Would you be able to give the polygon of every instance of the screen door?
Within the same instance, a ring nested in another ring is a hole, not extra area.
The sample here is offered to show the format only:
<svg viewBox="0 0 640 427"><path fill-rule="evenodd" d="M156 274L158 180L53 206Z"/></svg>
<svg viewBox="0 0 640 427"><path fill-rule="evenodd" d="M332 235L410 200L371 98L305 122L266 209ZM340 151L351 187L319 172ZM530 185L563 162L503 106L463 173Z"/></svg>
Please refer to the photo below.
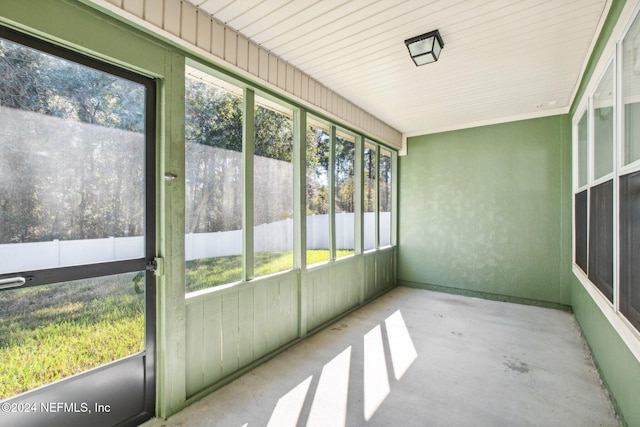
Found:
<svg viewBox="0 0 640 427"><path fill-rule="evenodd" d="M153 262L155 229L154 210L155 81L0 27L0 426L91 426L134 425L153 415L155 398L154 350L155 304Z"/></svg>

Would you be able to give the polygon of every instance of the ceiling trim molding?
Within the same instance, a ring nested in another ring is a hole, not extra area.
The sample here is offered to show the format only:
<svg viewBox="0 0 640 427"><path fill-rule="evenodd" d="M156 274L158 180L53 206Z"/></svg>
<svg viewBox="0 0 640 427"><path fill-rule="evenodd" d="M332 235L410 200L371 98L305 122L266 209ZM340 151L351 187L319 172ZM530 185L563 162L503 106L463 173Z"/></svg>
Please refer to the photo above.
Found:
<svg viewBox="0 0 640 427"><path fill-rule="evenodd" d="M402 134L402 145L398 155L403 156L408 155L408 149L407 142L409 138L440 133L467 129L513 122L541 118L559 115L568 114L570 107L566 107L556 108L504 117L455 125L424 129L405 133Z"/></svg>

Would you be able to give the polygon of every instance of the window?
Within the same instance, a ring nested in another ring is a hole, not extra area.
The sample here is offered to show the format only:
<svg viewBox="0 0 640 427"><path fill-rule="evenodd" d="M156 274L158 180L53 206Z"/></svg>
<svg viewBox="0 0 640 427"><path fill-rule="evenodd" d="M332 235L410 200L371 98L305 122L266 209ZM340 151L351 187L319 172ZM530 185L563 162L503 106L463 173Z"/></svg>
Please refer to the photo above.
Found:
<svg viewBox="0 0 640 427"><path fill-rule="evenodd" d="M186 287L188 292L239 281L243 279L242 262L242 216L243 212L242 135L242 90L226 82L192 68L188 68L185 91L185 160L186 164L185 177L185 224L186 228L185 249L187 280Z"/></svg>
<svg viewBox="0 0 640 427"><path fill-rule="evenodd" d="M640 264L638 260L640 256L640 76L640 65L638 61L638 52L640 48L640 18L637 17L623 40L623 67L622 96L624 108L624 136L621 149L621 162L619 174L619 263L619 303L621 313L634 325L636 329L640 330Z"/></svg>
<svg viewBox="0 0 640 427"><path fill-rule="evenodd" d="M317 120L309 117L307 127L307 161L306 186L307 214L306 223L307 265L329 260L330 256L330 199L329 185L330 177L330 163L331 139L329 126Z"/></svg>
<svg viewBox="0 0 640 427"><path fill-rule="evenodd" d="M382 247L391 245L391 223L392 189L391 185L392 173L392 155L390 151L380 148L379 177L379 225L380 229L379 236L380 241L379 244Z"/></svg>
<svg viewBox="0 0 640 427"><path fill-rule="evenodd" d="M186 66L185 99L185 239L186 289L188 293L294 269L294 183L294 110L278 99L231 82L236 80L196 64ZM361 212L355 201L362 200L364 207L364 251L391 244L393 151L368 140L363 148L363 165L356 165L358 135L309 113L306 117L304 141L305 157L306 265L318 264L354 254L356 249L356 212ZM358 194L356 174L359 166L363 172L364 194ZM253 141L245 134L252 131Z"/></svg>
<svg viewBox="0 0 640 427"><path fill-rule="evenodd" d="M622 56L623 70L622 95L624 102L624 125L623 160L623 165L626 166L640 160L640 65L638 55L640 48L640 19L636 17L635 21L624 38L622 45L623 58Z"/></svg>
<svg viewBox="0 0 640 427"><path fill-rule="evenodd" d="M345 132L338 130L336 135L335 152L335 208L336 216L335 220L336 248L336 258L353 254L355 247L355 142L355 136Z"/></svg>
<svg viewBox="0 0 640 427"><path fill-rule="evenodd" d="M254 270L255 277L293 269L293 111L267 99L256 96L255 117L254 176Z"/></svg>
<svg viewBox="0 0 640 427"><path fill-rule="evenodd" d="M616 49L623 57L617 59L615 51L597 80L587 100L588 107L574 123L575 164L574 201L574 226L575 264L586 274L577 274L586 286L594 286L608 302L603 305L623 315L636 329L640 330L640 218L640 66L636 55L640 48L640 20L637 16L621 41L621 49ZM616 63L622 64L621 79L616 79ZM623 112L622 117L618 117L618 111Z"/></svg>
<svg viewBox="0 0 640 427"><path fill-rule="evenodd" d="M612 173L614 169L614 119L615 115L613 89L614 85L613 74L613 65L609 64L592 96L592 104L594 128L593 141L593 176L589 178L591 185L589 198L588 265L588 277L612 303L614 282L613 269L613 180ZM607 180L601 183L602 179Z"/></svg>
<svg viewBox="0 0 640 427"><path fill-rule="evenodd" d="M593 96L594 124L594 181L613 173L614 163L614 98L613 93L614 89L613 70L613 64L610 64L605 73Z"/></svg>
<svg viewBox="0 0 640 427"><path fill-rule="evenodd" d="M364 163L363 167L364 173L364 193L363 197L364 201L364 228L363 232L364 238L364 250L370 250L376 248L376 214L377 206L376 202L377 184L377 147L371 143L367 142L364 148Z"/></svg>
<svg viewBox="0 0 640 427"><path fill-rule="evenodd" d="M620 298L620 310L632 323L636 328L640 330L640 268L637 263L640 258L640 172L636 172L621 177L620 182Z"/></svg>
<svg viewBox="0 0 640 427"><path fill-rule="evenodd" d="M588 252L588 227L587 220L588 216L587 212L588 206L588 190L584 190L574 196L575 238L575 263L582 269L584 273L587 273Z"/></svg>
<svg viewBox="0 0 640 427"><path fill-rule="evenodd" d="M612 304L614 300L614 200L614 184L615 114L615 84L612 60L602 74L589 100L588 107L581 115L576 127L577 159L578 163L577 172L576 193L574 197L574 227L575 262L587 275L589 279ZM593 117L593 128L589 127L589 117Z"/></svg>
<svg viewBox="0 0 640 427"><path fill-rule="evenodd" d="M589 241L588 264L588 277L602 292L613 303L613 181L611 180L602 184L595 186L590 189Z"/></svg>
<svg viewBox="0 0 640 427"><path fill-rule="evenodd" d="M588 130L589 126L588 121L588 112L585 110L578 124L577 136L578 140L578 188L587 185L588 179Z"/></svg>

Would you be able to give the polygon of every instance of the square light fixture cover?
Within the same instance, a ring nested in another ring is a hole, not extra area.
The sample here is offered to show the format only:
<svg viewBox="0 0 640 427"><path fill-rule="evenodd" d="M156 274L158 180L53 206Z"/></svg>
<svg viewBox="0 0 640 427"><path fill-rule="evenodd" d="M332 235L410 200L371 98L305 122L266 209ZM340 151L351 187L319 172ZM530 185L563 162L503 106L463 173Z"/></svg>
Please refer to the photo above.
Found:
<svg viewBox="0 0 640 427"><path fill-rule="evenodd" d="M439 57L444 44L438 30L435 30L406 40L404 40L412 59L417 66L423 65L437 61Z"/></svg>

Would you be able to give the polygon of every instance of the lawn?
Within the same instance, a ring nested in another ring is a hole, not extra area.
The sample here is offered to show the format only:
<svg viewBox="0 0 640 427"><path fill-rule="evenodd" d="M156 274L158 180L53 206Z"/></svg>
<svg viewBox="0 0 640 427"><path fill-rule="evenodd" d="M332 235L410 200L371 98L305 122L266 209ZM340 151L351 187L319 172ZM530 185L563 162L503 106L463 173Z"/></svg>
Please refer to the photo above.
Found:
<svg viewBox="0 0 640 427"><path fill-rule="evenodd" d="M144 311L143 274L134 272L120 275L21 289L14 289L0 292L0 400L110 362L144 350ZM187 262L187 292L203 289L240 281L242 277L242 263L240 255L196 260ZM255 275L260 276L291 269L293 264L293 252L257 253ZM307 261L309 265L328 260L330 254L325 250L308 250ZM338 257L349 255L354 251L338 251Z"/></svg>
<svg viewBox="0 0 640 427"><path fill-rule="evenodd" d="M141 278L136 272L120 275L0 292L0 389L0 399L8 397L144 350L144 295L138 286Z"/></svg>

